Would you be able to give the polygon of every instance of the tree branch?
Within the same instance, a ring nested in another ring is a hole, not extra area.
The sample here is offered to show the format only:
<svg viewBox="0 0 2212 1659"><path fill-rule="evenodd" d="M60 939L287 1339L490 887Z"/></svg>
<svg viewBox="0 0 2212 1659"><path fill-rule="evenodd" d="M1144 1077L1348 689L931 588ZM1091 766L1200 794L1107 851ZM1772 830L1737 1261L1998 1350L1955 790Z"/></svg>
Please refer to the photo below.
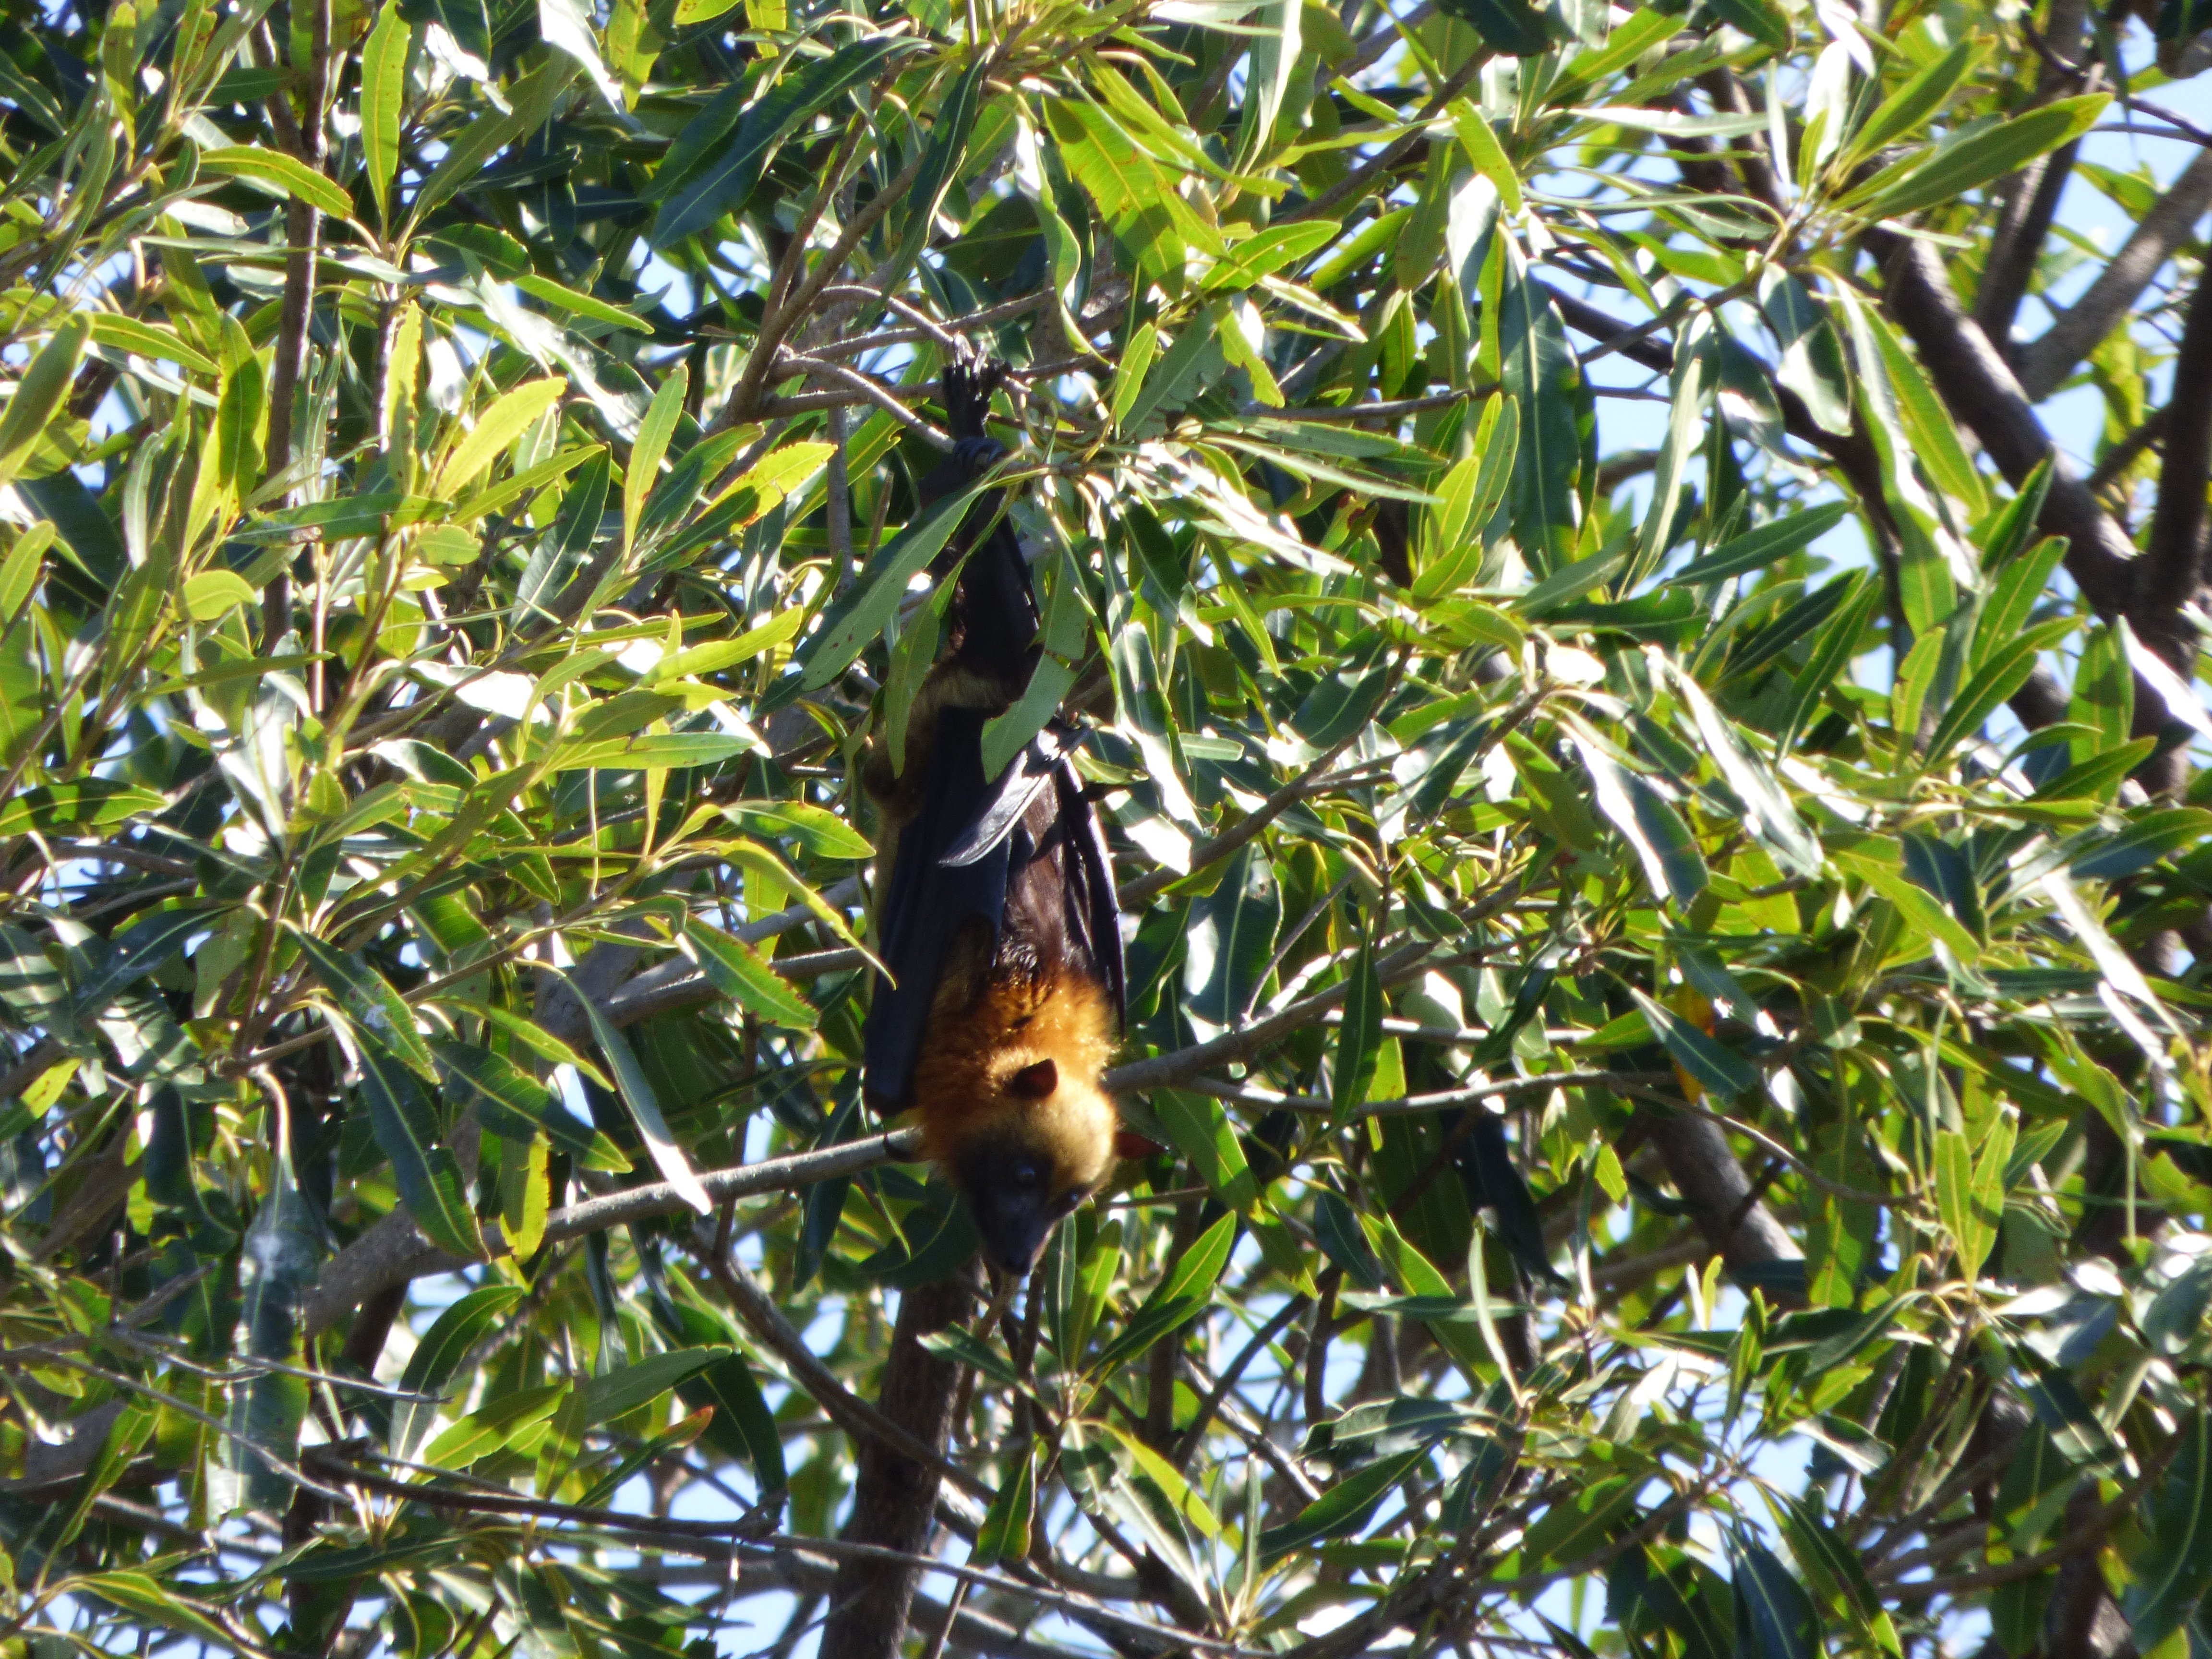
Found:
<svg viewBox="0 0 2212 1659"><path fill-rule="evenodd" d="M2197 630L2180 615L2200 587L2208 477L2212 477L2212 285L2200 279L2189 305L2176 362L2157 498L2142 565L2136 612L2149 625L2143 633L2184 675L2192 674Z"/></svg>
<svg viewBox="0 0 2212 1659"><path fill-rule="evenodd" d="M2039 402L2051 395L2089 352L2127 315L2156 274L2192 234L2197 222L2212 205L2212 150L2197 154L2159 202L2144 215L2121 248L2072 307L2063 312L2041 337L2015 350L2019 383L2027 398Z"/></svg>

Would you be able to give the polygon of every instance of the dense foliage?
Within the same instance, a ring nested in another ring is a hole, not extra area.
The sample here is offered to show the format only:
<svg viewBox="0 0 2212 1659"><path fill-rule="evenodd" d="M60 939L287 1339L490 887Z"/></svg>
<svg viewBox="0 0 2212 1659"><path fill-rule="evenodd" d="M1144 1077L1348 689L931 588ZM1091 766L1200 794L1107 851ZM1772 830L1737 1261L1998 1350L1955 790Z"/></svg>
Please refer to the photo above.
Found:
<svg viewBox="0 0 2212 1659"><path fill-rule="evenodd" d="M2195 73L2200 9L1716 0L1630 10L1594 0L51 0L0 22L0 1650L572 1656L894 1649L898 1629L840 1629L836 1570L914 1575L838 1538L864 1445L925 1458L884 1376L939 1364L957 1377L911 1647L1009 1656L1523 1651L1661 1659L1988 1649L1992 1659L2212 1651L2210 986L2212 783L2191 764L2212 423L2212 307L2199 283L2212 165L2162 82ZM1152 1153L1066 1224L1024 1291L983 1284L949 1191L860 1104L870 810L853 779L869 730L896 747L945 614L921 574L954 521L915 502L945 440L939 372L983 355L1012 366L998 429L1046 621L1036 684L988 738L1009 755L1060 704L1082 720L1124 888L1133 1001L1116 1089ZM965 1273L967 1316L894 1353L893 1318L915 1288ZM2053 450L2040 410L2064 392L2086 466ZM2086 201L2122 226L2100 245L2069 222Z"/></svg>

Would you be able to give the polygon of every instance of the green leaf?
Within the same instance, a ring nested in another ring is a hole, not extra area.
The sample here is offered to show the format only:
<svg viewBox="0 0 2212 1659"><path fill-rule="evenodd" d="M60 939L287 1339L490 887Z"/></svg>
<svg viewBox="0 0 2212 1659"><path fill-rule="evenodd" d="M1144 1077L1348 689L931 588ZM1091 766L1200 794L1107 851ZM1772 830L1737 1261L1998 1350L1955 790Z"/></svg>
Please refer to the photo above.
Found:
<svg viewBox="0 0 2212 1659"><path fill-rule="evenodd" d="M191 934L210 931L211 918L204 911L180 910L164 912L133 924L110 941L108 954L101 967L78 988L74 999L74 1018L88 1024L108 1009L125 991L167 961Z"/></svg>
<svg viewBox="0 0 2212 1659"><path fill-rule="evenodd" d="M105 311L77 313L88 320L91 342L171 362L185 370L213 377L218 374L217 363L188 343L172 326Z"/></svg>
<svg viewBox="0 0 2212 1659"><path fill-rule="evenodd" d="M2132 1638L2141 1653L2151 1653L2187 1620L2212 1583L2212 1414L2201 1407L2191 1414L2180 1436L2180 1449L2147 1510L2148 1544L2128 1562L2133 1578L2124 1605Z"/></svg>
<svg viewBox="0 0 2212 1659"><path fill-rule="evenodd" d="M2110 101L2109 94L2096 93L2054 100L1994 126L1943 143L1931 155L1913 154L1887 168L1844 198L1838 205L1870 220L1898 217L1952 201L1971 191L2015 172L2039 157L2073 141L2095 124Z"/></svg>
<svg viewBox="0 0 2212 1659"><path fill-rule="evenodd" d="M491 463L562 397L567 387L566 379L556 377L532 381L503 394L479 415L471 428L447 457L438 472L437 494L454 497L489 467Z"/></svg>
<svg viewBox="0 0 2212 1659"><path fill-rule="evenodd" d="M483 1261L489 1255L469 1198L468 1183L451 1149L445 1144L437 1114L379 1033L355 1026L355 1057L376 1145L392 1162L394 1180L404 1202L427 1238L442 1249L465 1261Z"/></svg>
<svg viewBox="0 0 2212 1659"><path fill-rule="evenodd" d="M438 1039L430 1045L449 1089L459 1086L462 1098L473 1098L483 1126L498 1135L526 1142L534 1133L544 1133L552 1145L586 1169L618 1174L629 1172L632 1164L605 1134L571 1115L553 1090L501 1055L453 1039Z"/></svg>
<svg viewBox="0 0 2212 1659"><path fill-rule="evenodd" d="M1777 376L1784 386L1798 394L1818 425L1832 433L1849 434L1852 425L1849 372L1839 340L1818 301L1800 280L1771 264L1761 273L1759 289L1761 311L1781 350Z"/></svg>
<svg viewBox="0 0 2212 1659"><path fill-rule="evenodd" d="M878 553L854 586L853 598L833 606L817 631L798 652L803 690L817 690L834 682L883 631L894 616L912 578L924 570L943 548L983 486L980 483L929 507Z"/></svg>
<svg viewBox="0 0 2212 1659"><path fill-rule="evenodd" d="M814 1030L817 1021L817 1011L753 947L698 919L686 920L683 937L687 951L719 992L737 1000L749 1011L771 1024L795 1030Z"/></svg>
<svg viewBox="0 0 2212 1659"><path fill-rule="evenodd" d="M436 1417L435 1397L445 1394L460 1375L460 1368L499 1319L520 1303L526 1293L523 1285L494 1285L469 1291L445 1307L417 1342L402 1373L399 1388L424 1399L400 1401L396 1406L386 1442L395 1457L410 1458Z"/></svg>
<svg viewBox="0 0 2212 1659"><path fill-rule="evenodd" d="M595 740L573 740L562 744L540 763L550 771L635 770L713 766L754 751L758 744L750 738L709 732L647 733Z"/></svg>
<svg viewBox="0 0 2212 1659"><path fill-rule="evenodd" d="M1176 1260L1170 1273L1086 1369L1091 1376L1109 1376L1195 1317L1204 1310L1226 1264L1237 1236L1238 1218L1232 1212L1220 1217L1199 1240Z"/></svg>
<svg viewBox="0 0 2212 1659"><path fill-rule="evenodd" d="M362 52L360 106L361 136L364 168L380 217L388 223L391 216L391 192L398 172L399 144L411 33L395 0L388 0Z"/></svg>
<svg viewBox="0 0 2212 1659"><path fill-rule="evenodd" d="M1334 1485L1285 1523L1264 1530L1259 1545L1263 1560L1275 1561L1299 1547L1354 1531L1363 1526L1384 1498L1428 1456L1426 1447L1417 1448L1382 1456Z"/></svg>
<svg viewBox="0 0 2212 1659"><path fill-rule="evenodd" d="M72 783L40 785L21 790L0 806L0 836L16 836L34 830L45 833L78 833L121 823L137 816L158 812L167 803L164 796L145 788L96 777Z"/></svg>
<svg viewBox="0 0 2212 1659"><path fill-rule="evenodd" d="M301 1359L300 1318L302 1302L317 1282L322 1255L321 1229L298 1188L289 1152L280 1145L271 1163L269 1188L241 1243L237 1324L234 1337L237 1351L252 1358L296 1366ZM226 1511L248 1505L270 1510L289 1501L293 1486L276 1460L293 1460L308 1406L307 1384L299 1376L272 1370L231 1389L221 1449L222 1502Z"/></svg>
<svg viewBox="0 0 2212 1659"><path fill-rule="evenodd" d="M1993 646L1945 712L1929 743L1925 758L1931 766L1944 757L1955 743L1980 726L1992 712L2022 686L2034 669L2038 656L2074 629L2075 623L2069 617L2042 624Z"/></svg>
<svg viewBox="0 0 2212 1659"><path fill-rule="evenodd" d="M96 1602L105 1601L146 1621L146 1628L176 1635L190 1634L216 1650L234 1650L237 1640L201 1606L176 1594L151 1574L127 1568L66 1578L56 1588Z"/></svg>
<svg viewBox="0 0 2212 1659"><path fill-rule="evenodd" d="M1973 1279L1994 1240L1994 1226L1984 1227L1984 1219L1973 1201L1973 1171L1972 1151L1963 1133L1946 1128L1937 1135L1935 1158L1938 1208L1958 1254L1962 1276Z"/></svg>
<svg viewBox="0 0 2212 1659"><path fill-rule="evenodd" d="M1652 1031L1682 1071L1707 1091L1724 1101L1759 1089L1762 1079L1758 1067L1642 992L1630 987L1630 994Z"/></svg>
<svg viewBox="0 0 2212 1659"><path fill-rule="evenodd" d="M1528 274L1516 246L1505 243L1498 336L1503 391L1516 403L1521 417L1510 494L1515 536L1539 575L1568 563L1578 515L1576 490L1581 464L1581 446L1574 398L1582 379L1555 304Z"/></svg>
<svg viewBox="0 0 2212 1659"><path fill-rule="evenodd" d="M495 1396L440 1433L422 1451L419 1462L441 1468L462 1469L522 1437L529 1430L545 1420L560 1405L569 1387L566 1382L556 1382ZM400 1410L408 1410L414 1402L403 1402ZM395 1449L394 1455L409 1455Z"/></svg>
<svg viewBox="0 0 2212 1659"><path fill-rule="evenodd" d="M183 608L189 617L196 623L211 622L259 598L256 590L234 571L221 569L204 572L185 580L182 592Z"/></svg>
<svg viewBox="0 0 2212 1659"><path fill-rule="evenodd" d="M430 1048L416 1027L411 1010L382 975L356 956L343 951L304 930L295 930L304 952L350 1023L374 1032L407 1066L426 1080L435 1081L437 1073Z"/></svg>
<svg viewBox="0 0 2212 1659"><path fill-rule="evenodd" d="M1344 1003L1337 1046L1332 1060L1332 1122L1346 1123L1367 1099L1380 1060L1384 1002L1371 942L1363 941L1358 956L1348 972L1352 986Z"/></svg>
<svg viewBox="0 0 2212 1659"><path fill-rule="evenodd" d="M596 1426L653 1402L692 1376L732 1356L728 1346L696 1346L661 1353L581 1382L575 1389L585 1422Z"/></svg>
<svg viewBox="0 0 2212 1659"><path fill-rule="evenodd" d="M1025 1444L1011 1474L1003 1479L979 1528L969 1564L981 1566L1004 1561L1024 1561L1030 1554L1035 1505L1036 1447L1034 1440Z"/></svg>
<svg viewBox="0 0 2212 1659"><path fill-rule="evenodd" d="M258 146L235 146L202 151L198 161L201 172L242 179L263 184L339 219L351 216L353 200L338 185L295 157L276 149Z"/></svg>
<svg viewBox="0 0 2212 1659"><path fill-rule="evenodd" d="M1857 578L1855 587L1818 635L1793 685L1777 752L1785 756L1809 727L1829 689L1864 647L1866 629L1882 598L1879 579L1869 574Z"/></svg>
<svg viewBox="0 0 2212 1659"><path fill-rule="evenodd" d="M927 240L946 194L957 177L970 137L993 61L988 53L978 53L937 107L921 167L908 195L890 280L896 280Z"/></svg>
<svg viewBox="0 0 2212 1659"><path fill-rule="evenodd" d="M1177 1151L1189 1160L1194 1172L1225 1203L1249 1218L1258 1204L1259 1191L1239 1140L1237 1128L1218 1101L1176 1091L1163 1091L1152 1098L1155 1115Z"/></svg>
<svg viewBox="0 0 2212 1659"><path fill-rule="evenodd" d="M650 335L653 325L633 313L536 273L525 273L515 277L517 288L560 311L635 334ZM687 371L679 363L671 377L684 375Z"/></svg>
<svg viewBox="0 0 2212 1659"><path fill-rule="evenodd" d="M1271 862L1257 843L1249 843L1231 856L1214 891L1195 906L1185 961L1184 981L1188 1013L1218 1029L1226 1029L1240 1022L1264 988L1261 978L1269 963L1283 919L1283 902Z"/></svg>
<svg viewBox="0 0 2212 1659"><path fill-rule="evenodd" d="M1877 107L1850 139L1840 159L1847 170L1885 146L1911 135L1942 106L1971 71L1983 48L1979 39L1968 33L1949 50L1911 76Z"/></svg>
<svg viewBox="0 0 2212 1659"><path fill-rule="evenodd" d="M69 395L93 327L84 313L74 313L58 328L27 365L0 418L0 484L14 480L21 471Z"/></svg>
<svg viewBox="0 0 2212 1659"><path fill-rule="evenodd" d="M1500 53L1516 57L1531 57L1547 52L1553 44L1540 12L1526 0L1449 0L1440 8L1449 15L1474 26L1486 46Z"/></svg>
<svg viewBox="0 0 2212 1659"><path fill-rule="evenodd" d="M623 547L626 554L634 544L643 505L658 479L660 463L683 411L689 380L688 368L679 364L665 378L640 426L623 482Z"/></svg>
<svg viewBox="0 0 2212 1659"><path fill-rule="evenodd" d="M585 1011L596 1042L606 1059L620 1095L644 1139L657 1167L683 1200L700 1215L711 1213L713 1206L688 1158L674 1139L661 1112L656 1093L627 1042L594 1002L571 984L569 988Z"/></svg>
<svg viewBox="0 0 2212 1659"><path fill-rule="evenodd" d="M787 75L749 109L741 108L744 83L732 84L683 131L654 176L650 193L661 202L651 231L651 245L659 251L707 229L725 214L744 206L779 147L804 123L842 94L876 78L894 56L914 48L915 41L878 35L844 46L829 58L814 59ZM708 159L734 125L735 137Z"/></svg>
<svg viewBox="0 0 2212 1659"><path fill-rule="evenodd" d="M1763 1546L1739 1538L1731 1548L1739 1654L1751 1659L1816 1659L1823 1648L1817 1613L1804 1589L1778 1559Z"/></svg>
<svg viewBox="0 0 2212 1659"><path fill-rule="evenodd" d="M1705 889L1709 875L1702 855L1686 823L1646 779L1625 770L1602 744L1577 735L1575 740L1589 773L1598 806L1635 852L1656 894L1686 904Z"/></svg>
<svg viewBox="0 0 2212 1659"><path fill-rule="evenodd" d="M1698 558L1669 574L1671 582L1712 582L1765 567L1793 555L1841 522L1851 512L1848 502L1832 502L1791 514L1729 539Z"/></svg>
<svg viewBox="0 0 2212 1659"><path fill-rule="evenodd" d="M2134 713L2134 676L2117 627L2107 623L2089 631L2076 666L2068 720L2095 733L2094 739L2075 739L2075 753L2077 762L2093 754L2113 751L2130 742Z"/></svg>
<svg viewBox="0 0 2212 1659"><path fill-rule="evenodd" d="M1808 878L1818 876L1823 862L1820 844L1804 824L1790 799L1764 760L1723 715L1705 691L1687 672L1678 668L1674 678L1691 713L1702 744L1746 811L1746 827L1789 869ZM1817 671L1818 649L1814 665L1808 667L1808 675Z"/></svg>

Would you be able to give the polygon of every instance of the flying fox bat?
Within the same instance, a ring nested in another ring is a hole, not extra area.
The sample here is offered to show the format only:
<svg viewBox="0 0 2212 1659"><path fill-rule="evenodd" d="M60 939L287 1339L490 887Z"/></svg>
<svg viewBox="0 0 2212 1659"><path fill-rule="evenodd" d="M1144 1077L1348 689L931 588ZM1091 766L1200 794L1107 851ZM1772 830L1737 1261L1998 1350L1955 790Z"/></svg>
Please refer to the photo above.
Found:
<svg viewBox="0 0 2212 1659"><path fill-rule="evenodd" d="M1038 613L1018 544L998 501L978 501L933 568L939 580L955 580L945 653L918 689L908 720L904 769L895 773L881 737L872 743L862 777L879 806L878 871L879 951L894 979L877 981L865 1031L865 1092L879 1113L918 1112L925 1151L963 1194L991 1266L1018 1278L1032 1269L1054 1225L1103 1180L1115 1153L1118 1114L1100 1083L1124 1013L1125 981L1115 892L1102 826L1070 759L1079 733L1054 720L994 779L985 779L981 753L984 723L1019 700L1040 656ZM948 368L943 391L954 453L921 482L925 504L968 488L1006 453L984 434L984 417L1004 367Z"/></svg>

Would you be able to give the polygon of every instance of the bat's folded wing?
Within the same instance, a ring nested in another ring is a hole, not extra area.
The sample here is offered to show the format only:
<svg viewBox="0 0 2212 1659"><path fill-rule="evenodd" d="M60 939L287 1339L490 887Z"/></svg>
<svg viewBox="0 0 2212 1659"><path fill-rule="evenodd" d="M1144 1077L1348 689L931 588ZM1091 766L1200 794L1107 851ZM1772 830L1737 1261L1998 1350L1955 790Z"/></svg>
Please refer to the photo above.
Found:
<svg viewBox="0 0 2212 1659"><path fill-rule="evenodd" d="M981 713L948 708L939 714L928 779L915 817L902 829L879 915L879 954L894 982L878 981L865 1030L866 1083L870 1101L882 1112L896 1112L909 1104L912 1076L933 1003L955 941L970 917L980 917L995 934L1003 919L1009 875L1009 844L1004 837L981 856L957 869L942 867L945 852L964 838L994 804L996 791L982 777L980 754Z"/></svg>

